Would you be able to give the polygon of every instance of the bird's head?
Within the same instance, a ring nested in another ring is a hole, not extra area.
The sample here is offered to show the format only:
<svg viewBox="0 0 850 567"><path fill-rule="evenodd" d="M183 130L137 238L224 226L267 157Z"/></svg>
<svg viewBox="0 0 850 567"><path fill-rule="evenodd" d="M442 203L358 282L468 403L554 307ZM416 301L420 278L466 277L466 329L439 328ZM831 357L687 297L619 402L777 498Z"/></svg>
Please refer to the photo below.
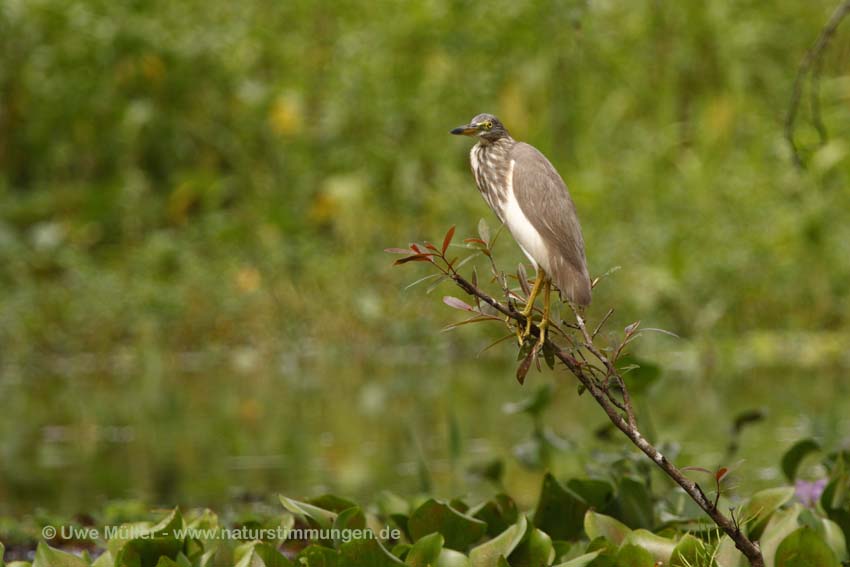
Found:
<svg viewBox="0 0 850 567"><path fill-rule="evenodd" d="M510 136L508 132L498 118L491 114L485 114L476 115L467 125L460 126L450 131L450 133L456 135L464 135L474 137L478 137L482 143L490 143Z"/></svg>

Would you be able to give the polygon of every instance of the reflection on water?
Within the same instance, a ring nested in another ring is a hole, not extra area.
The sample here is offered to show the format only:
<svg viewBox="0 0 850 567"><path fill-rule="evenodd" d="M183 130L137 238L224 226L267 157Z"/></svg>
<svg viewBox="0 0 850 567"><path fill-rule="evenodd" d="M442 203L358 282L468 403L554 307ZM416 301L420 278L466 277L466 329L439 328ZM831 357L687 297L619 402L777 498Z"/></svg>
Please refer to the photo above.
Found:
<svg viewBox="0 0 850 567"><path fill-rule="evenodd" d="M409 494L428 488L441 495L486 492L487 483L467 471L497 458L507 458L506 488L531 505L541 473L524 470L513 453L527 449L533 426L527 415L506 415L503 405L532 393L535 387L552 379L550 372L532 375L524 388L514 382L512 358L498 354L478 359L457 352L413 346L373 353L323 352L313 347L282 355L271 355L245 348L232 352L185 353L177 356L116 354L111 360L82 356L45 360L42 368L6 369L0 388L7 409L1 418L3 463L0 491L7 513L19 513L41 506L52 510L77 511L106 498L140 497L154 503L218 505L234 497L261 498L280 492L301 496L332 491L370 500L382 488ZM777 464L782 451L801 436L816 435L829 447L848 443L850 400L845 370L739 368L724 374L695 351L681 348L662 363L668 372L639 400L645 427L660 442L673 443L679 465L715 466L745 458L739 469L741 490L780 482ZM623 447L615 436L607 441L596 434L606 422L589 397L578 397L571 376L558 371L554 403L543 419L562 442L551 465L564 476L581 472L596 449ZM750 409L764 410L765 419L741 432L738 456L726 455L734 416ZM721 359L721 367L736 367Z"/></svg>

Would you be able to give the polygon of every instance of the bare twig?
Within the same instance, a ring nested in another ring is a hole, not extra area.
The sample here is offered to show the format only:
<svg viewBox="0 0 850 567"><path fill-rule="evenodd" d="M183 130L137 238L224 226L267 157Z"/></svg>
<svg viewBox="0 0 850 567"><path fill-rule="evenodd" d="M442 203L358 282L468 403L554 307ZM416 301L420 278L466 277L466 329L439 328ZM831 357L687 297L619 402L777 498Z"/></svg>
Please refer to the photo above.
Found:
<svg viewBox="0 0 850 567"><path fill-rule="evenodd" d="M814 69L812 78L814 91L811 96L817 98L818 96L822 58L824 52L839 26L845 17L850 11L850 0L844 0L833 12L817 39L807 52L798 69L794 83L788 111L785 122L785 137L791 149L794 162L800 169L804 168L804 163L794 139L794 129L803 92L806 76ZM820 136L821 143L825 143L827 134L820 116L819 101L812 100L813 119Z"/></svg>

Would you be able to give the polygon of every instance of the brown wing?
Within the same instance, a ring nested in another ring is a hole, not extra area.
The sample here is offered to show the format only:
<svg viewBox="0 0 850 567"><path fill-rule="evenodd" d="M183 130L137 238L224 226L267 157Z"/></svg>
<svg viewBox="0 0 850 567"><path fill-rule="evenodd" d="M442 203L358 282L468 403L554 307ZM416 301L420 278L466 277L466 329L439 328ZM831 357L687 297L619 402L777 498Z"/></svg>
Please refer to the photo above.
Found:
<svg viewBox="0 0 850 567"><path fill-rule="evenodd" d="M520 208L541 236L549 252L550 276L563 297L580 305L589 305L591 298L591 290L585 255L584 244L576 209L563 180L547 158L535 148L525 143L517 143L512 150L510 158L515 161L513 172L513 191Z"/></svg>

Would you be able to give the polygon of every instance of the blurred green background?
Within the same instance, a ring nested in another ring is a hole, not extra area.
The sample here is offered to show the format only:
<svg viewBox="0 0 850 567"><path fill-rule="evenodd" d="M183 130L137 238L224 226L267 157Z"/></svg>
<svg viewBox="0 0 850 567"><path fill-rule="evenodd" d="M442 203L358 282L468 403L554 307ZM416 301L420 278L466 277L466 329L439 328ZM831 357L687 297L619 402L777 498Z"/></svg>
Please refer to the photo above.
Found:
<svg viewBox="0 0 850 567"><path fill-rule="evenodd" d="M105 499L138 498L165 504L213 504L281 492L312 495L328 489L367 499L385 487L408 495L427 487L442 496L487 489L467 469L502 457L507 489L527 504L536 493L541 473L534 463L533 421L502 409L554 378L533 373L523 388L514 381L515 352L509 343L475 359L475 353L503 331L495 327L438 331L461 316L438 301L449 289L403 288L428 272L419 264L393 269L383 248L441 236L454 223L460 236L472 236L480 217L496 222L475 189L468 167L469 142L447 134L478 112L496 112L516 137L540 147L566 177L582 219L592 275L621 267L596 290L591 319L616 306L612 330L636 320L677 333L681 340L659 335L640 340L638 354L661 365L663 375L640 400L654 436L684 465L739 464L741 490L781 483L776 457L797 438L811 434L833 448L850 444L850 221L850 30L840 30L824 59L819 101L831 138L821 146L805 98L796 134L808 167L797 170L781 131L797 66L834 6L834 0L674 2L478 1L223 1L1 0L0 5L0 513L86 510ZM553 405L543 419L554 452L544 463L563 475L600 465L599 453L626 449L596 433L606 419L560 370ZM734 416L756 408L766 418L741 432L739 454L726 454ZM509 269L522 259L509 237L498 242L499 261Z"/></svg>

